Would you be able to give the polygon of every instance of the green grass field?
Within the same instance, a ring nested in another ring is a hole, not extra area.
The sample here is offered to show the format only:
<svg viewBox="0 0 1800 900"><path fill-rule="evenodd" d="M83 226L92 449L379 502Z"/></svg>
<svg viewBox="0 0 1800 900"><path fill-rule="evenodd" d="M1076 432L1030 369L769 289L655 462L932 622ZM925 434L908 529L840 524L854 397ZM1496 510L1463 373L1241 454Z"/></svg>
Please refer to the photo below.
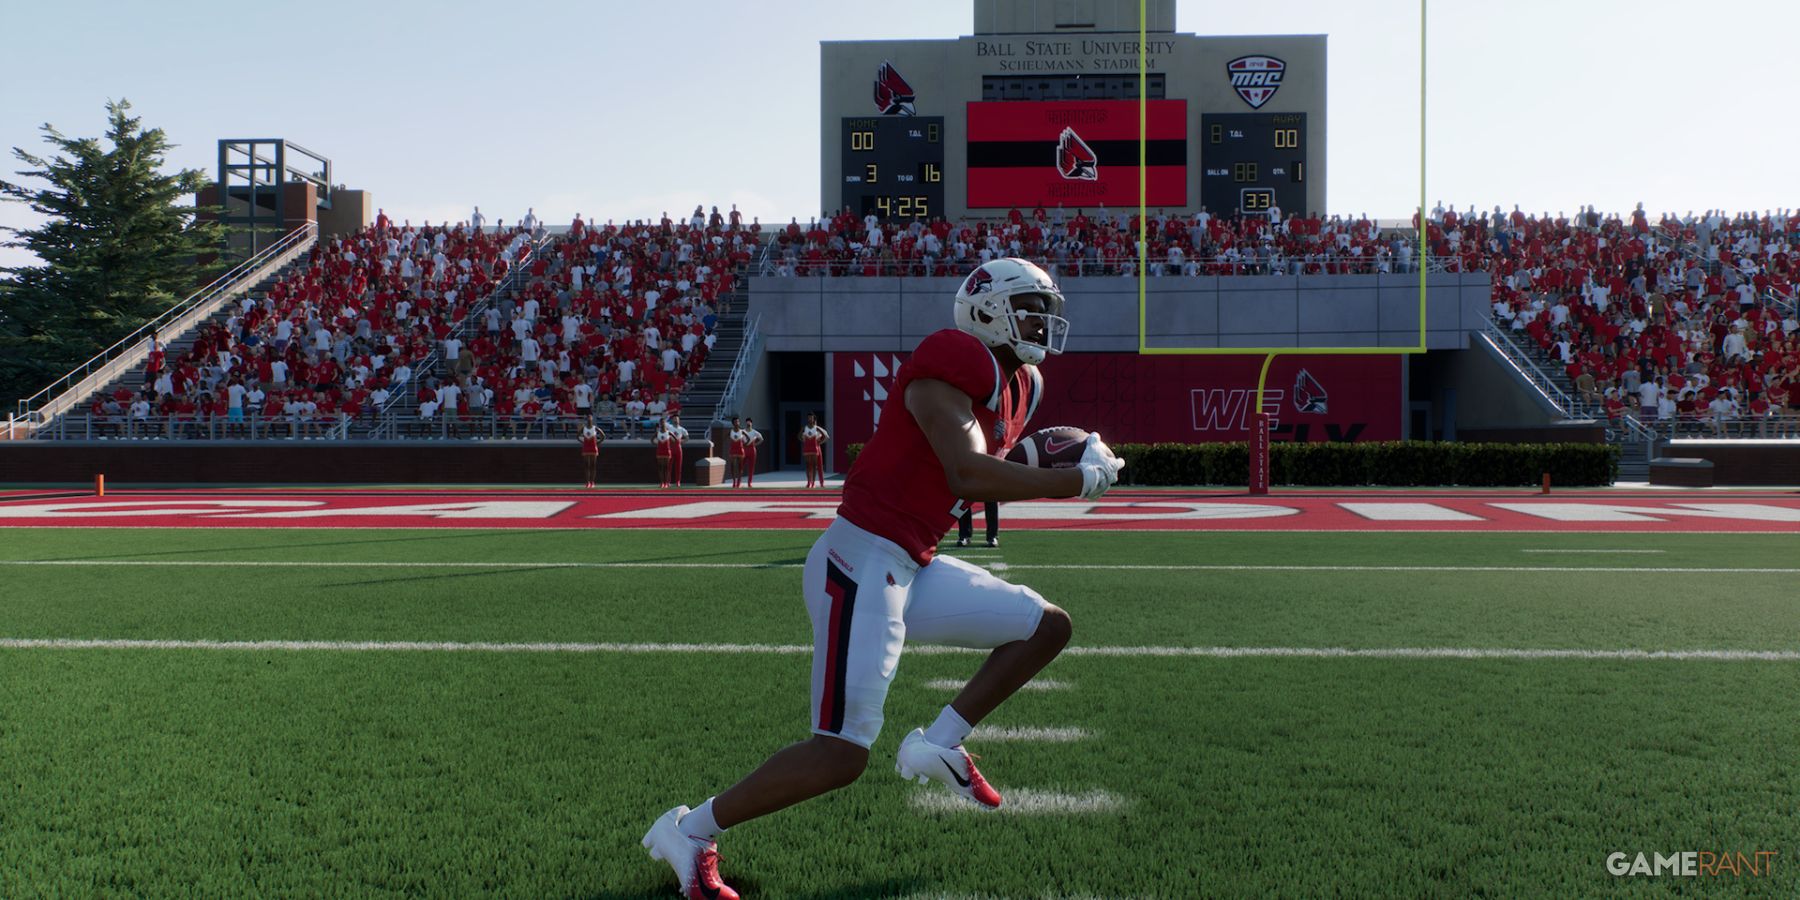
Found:
<svg viewBox="0 0 1800 900"><path fill-rule="evenodd" d="M1414 897L1800 893L1800 663L1792 660L1065 655L1043 674L1064 688L1020 693L984 726L1080 729L1077 741L970 741L1003 794L1087 798L1094 809L991 814L934 804L942 788L905 784L891 772L898 737L929 720L979 656L917 653L904 657L867 777L849 789L726 833L720 844L727 881L755 897ZM793 652L454 652L390 649L41 648L0 647L0 896L674 896L671 874L637 846L644 829L668 806L701 801L807 731L809 657ZM0 531L0 638L209 641L803 644L810 640L797 569L814 535L798 531L252 530L30 529ZM966 551L1072 612L1078 647L1793 651L1800 648L1800 597L1794 572L1666 572L1649 569L1793 567L1793 535L1314 534L1009 532L1000 551ZM1616 878L1604 869L1609 852L1777 851L1768 877ZM1530 554L1527 549L1661 549L1657 554ZM1305 569L1133 569L1142 566L1309 566ZM1345 570L1369 565L1463 567L1456 571Z"/></svg>

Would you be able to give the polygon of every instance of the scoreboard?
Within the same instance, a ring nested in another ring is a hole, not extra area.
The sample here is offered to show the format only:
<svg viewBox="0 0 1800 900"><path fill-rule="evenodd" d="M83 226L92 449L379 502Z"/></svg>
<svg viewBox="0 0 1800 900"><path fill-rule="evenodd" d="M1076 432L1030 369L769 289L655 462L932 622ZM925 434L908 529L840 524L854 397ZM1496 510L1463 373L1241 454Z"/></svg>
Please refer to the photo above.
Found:
<svg viewBox="0 0 1800 900"><path fill-rule="evenodd" d="M1214 215L1267 213L1271 207L1279 207L1284 215L1309 212L1306 205L1307 147L1307 116L1303 113L1230 113L1201 115L1200 151L1203 168L1201 183L1201 203Z"/></svg>
<svg viewBox="0 0 1800 900"><path fill-rule="evenodd" d="M883 116L843 118L841 151L843 183L839 208L848 207L861 217L872 212L883 219L918 219L945 215L943 117Z"/></svg>

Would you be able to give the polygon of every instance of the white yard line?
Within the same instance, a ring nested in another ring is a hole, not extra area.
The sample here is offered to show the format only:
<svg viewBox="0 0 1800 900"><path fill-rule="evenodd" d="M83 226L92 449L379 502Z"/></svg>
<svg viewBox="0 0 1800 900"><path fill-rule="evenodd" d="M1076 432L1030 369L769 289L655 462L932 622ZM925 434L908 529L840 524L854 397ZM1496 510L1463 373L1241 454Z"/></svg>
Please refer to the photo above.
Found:
<svg viewBox="0 0 1800 900"><path fill-rule="evenodd" d="M1116 812L1127 805L1124 798L1105 790L1092 790L1076 794L1021 788L1003 790L1003 805L997 810L989 810L942 790L923 790L914 794L911 801L914 809L924 812L948 814L964 813L1033 815L1063 815Z"/></svg>
<svg viewBox="0 0 1800 900"><path fill-rule="evenodd" d="M1073 727L999 727L977 726L969 736L967 740L979 742L1028 742L1069 743L1087 739L1093 735L1084 729Z"/></svg>
<svg viewBox="0 0 1800 900"><path fill-rule="evenodd" d="M337 568L496 569L796 569L804 567L799 563L621 561L617 562L519 561L355 561L199 560L0 560L0 566L53 567ZM1387 565L1180 564L1043 564L995 562L986 567L993 571L1029 570L1104 571L1267 572L1415 572L1719 574L1800 574L1800 567L1663 567Z"/></svg>
<svg viewBox="0 0 1800 900"><path fill-rule="evenodd" d="M345 641L157 639L0 638L0 649L92 649L115 650L156 649L234 651L431 652L621 654L811 654L811 645L702 643L610 643L554 642L530 643L392 641ZM1065 656L1232 658L1321 658L1507 660L1638 660L1800 661L1800 650L1732 650L1700 649L1680 650L1409 647L1388 648L1103 646L1072 646L1063 651ZM975 655L988 651L935 645L908 646L904 653L923 655Z"/></svg>
<svg viewBox="0 0 1800 900"><path fill-rule="evenodd" d="M1073 687L1073 683L1051 679L1035 679L1023 685L1020 689L1026 691L1042 691L1065 690ZM929 689L938 690L959 691L966 685L966 681L953 679L937 679L926 682L924 686Z"/></svg>
<svg viewBox="0 0 1800 900"><path fill-rule="evenodd" d="M1661 554L1667 551L1660 549L1521 549L1521 553L1548 554Z"/></svg>

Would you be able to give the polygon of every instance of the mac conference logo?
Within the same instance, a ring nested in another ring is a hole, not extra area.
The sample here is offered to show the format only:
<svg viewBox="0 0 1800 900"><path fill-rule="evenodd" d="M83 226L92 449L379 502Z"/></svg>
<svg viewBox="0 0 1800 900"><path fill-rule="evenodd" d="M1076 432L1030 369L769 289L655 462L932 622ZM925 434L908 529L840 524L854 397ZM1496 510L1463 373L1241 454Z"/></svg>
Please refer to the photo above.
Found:
<svg viewBox="0 0 1800 900"><path fill-rule="evenodd" d="M1282 60L1264 55L1250 55L1231 60L1227 66L1230 82L1240 97L1254 109L1259 109L1271 99L1281 86L1286 64Z"/></svg>
<svg viewBox="0 0 1800 900"><path fill-rule="evenodd" d="M884 61L878 68L874 85L874 102L882 115L912 116L915 112L915 92L889 61Z"/></svg>
<svg viewBox="0 0 1800 900"><path fill-rule="evenodd" d="M1097 158L1094 152L1071 127L1065 127L1059 136L1056 157L1058 171L1063 179L1097 181Z"/></svg>

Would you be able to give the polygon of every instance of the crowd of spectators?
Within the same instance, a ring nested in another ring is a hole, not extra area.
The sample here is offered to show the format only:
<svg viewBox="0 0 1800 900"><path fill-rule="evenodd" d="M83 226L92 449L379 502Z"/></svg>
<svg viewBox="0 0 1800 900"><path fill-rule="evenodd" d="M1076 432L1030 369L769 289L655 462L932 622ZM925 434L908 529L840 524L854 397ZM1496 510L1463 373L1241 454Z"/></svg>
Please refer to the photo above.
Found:
<svg viewBox="0 0 1800 900"><path fill-rule="evenodd" d="M697 207L690 217L599 224L577 217L557 240L547 241L534 213L514 227L483 228L479 209L467 224L416 227L380 216L368 230L315 245L309 261L201 332L189 350L171 359L159 344L150 355L143 386L96 398L89 412L125 432L322 435L395 406L415 429L522 435L569 431L591 416L632 434L679 408L681 392L713 347L719 300L733 289L736 270L761 255L776 275L958 275L996 256L1024 256L1061 276L1136 275L1136 216L1105 210L1016 210L993 220L880 220L848 211L803 225L795 220L764 235L760 222ZM1800 337L1793 304L1800 212L1648 218L1641 207L1623 217L1582 209L1575 216L1445 210L1440 204L1422 224L1434 267L1493 274L1493 318L1564 369L1581 403L1609 414L1717 430L1729 419L1794 416L1800 408ZM1415 272L1416 229L1382 229L1369 219L1281 214L1219 217L1155 213L1149 221L1150 276ZM480 303L520 263L527 268L499 303Z"/></svg>
<svg viewBox="0 0 1800 900"><path fill-rule="evenodd" d="M1068 211L1060 206L1054 209L1013 210L994 220L882 220L873 215L858 216L850 210L802 225L796 218L774 232L766 272L780 276L955 276L998 256L1028 258L1056 276L1136 276L1139 216L1105 209ZM1229 217L1214 216L1203 210L1193 216L1156 211L1147 221L1147 273L1152 276L1205 276L1267 274L1362 274L1414 272L1414 250L1409 233L1382 228L1365 216L1354 218L1272 214Z"/></svg>
<svg viewBox="0 0 1800 900"><path fill-rule="evenodd" d="M1628 415L1674 432L1724 433L1743 420L1759 420L1759 433L1788 434L1800 419L1800 327L1791 302L1795 244L1800 244L1800 215L1662 217L1654 226L1641 208L1626 216L1604 216L1585 208L1573 218L1494 213L1490 215L1434 213L1427 229L1433 248L1459 249L1465 265L1493 273L1493 318L1564 370L1582 404L1615 420Z"/></svg>
<svg viewBox="0 0 1800 900"><path fill-rule="evenodd" d="M751 260L756 235L737 213L705 215L698 207L688 220L596 225L577 216L560 239L548 242L533 213L515 227L395 225L384 214L362 233L316 244L307 262L269 286L263 297L245 297L225 321L206 324L188 350L171 359L161 343L153 343L141 389L124 386L93 400L89 413L104 432L179 437L341 436L386 410L409 431L536 436L571 430L591 415L633 432L678 409L680 392L713 347L718 300L733 288L734 267ZM481 303L518 264L525 267L512 290L492 304Z"/></svg>
<svg viewBox="0 0 1800 900"><path fill-rule="evenodd" d="M242 297L225 320L205 323L185 352L171 356L162 342L154 338L139 389L122 385L93 400L90 412L127 433L178 436L324 435L385 405L394 392L413 389L419 364L530 251L532 236L523 226L482 232L464 225L395 224L382 213L374 225L354 234L315 243L303 266L293 267L263 291Z"/></svg>

